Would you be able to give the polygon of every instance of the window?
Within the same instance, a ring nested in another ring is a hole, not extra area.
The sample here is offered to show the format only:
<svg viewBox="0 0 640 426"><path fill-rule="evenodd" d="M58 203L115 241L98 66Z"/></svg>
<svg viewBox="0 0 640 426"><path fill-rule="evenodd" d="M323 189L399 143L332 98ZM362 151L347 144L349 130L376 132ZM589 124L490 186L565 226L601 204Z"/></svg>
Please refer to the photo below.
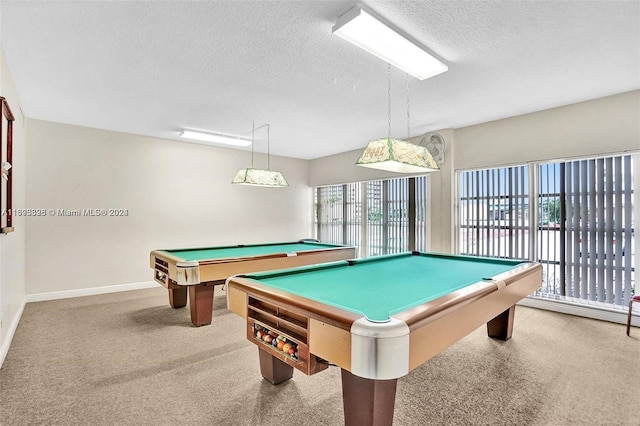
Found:
<svg viewBox="0 0 640 426"><path fill-rule="evenodd" d="M544 269L542 286L536 295L598 302L613 307L625 307L634 291L635 271L633 261L634 234L633 221L633 158L629 156L613 157L462 172L458 173L459 200L458 213L458 250L461 254L526 259L532 258L543 264Z"/></svg>
<svg viewBox="0 0 640 426"><path fill-rule="evenodd" d="M547 239L539 245L538 256L548 265L546 279L541 290L543 294L564 296L609 304L627 306L634 289L634 267L632 254L634 245L633 210L633 158L629 156L618 156L539 166L539 193L540 227L545 230Z"/></svg>
<svg viewBox="0 0 640 426"><path fill-rule="evenodd" d="M426 190L427 186L426 177L404 178L337 185L316 188L316 239L326 242L353 245L359 248L359 256L365 257L396 253L414 249L425 250L427 245Z"/></svg>
<svg viewBox="0 0 640 426"><path fill-rule="evenodd" d="M529 213L528 166L463 172L459 176L459 237L459 253L467 255L529 259Z"/></svg>

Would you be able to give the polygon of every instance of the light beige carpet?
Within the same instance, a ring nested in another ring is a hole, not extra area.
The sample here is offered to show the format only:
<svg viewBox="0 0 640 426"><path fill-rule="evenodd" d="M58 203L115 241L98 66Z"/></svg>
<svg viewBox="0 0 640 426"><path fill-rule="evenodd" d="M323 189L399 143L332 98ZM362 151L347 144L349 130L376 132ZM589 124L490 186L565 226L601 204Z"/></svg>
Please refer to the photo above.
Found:
<svg viewBox="0 0 640 426"><path fill-rule="evenodd" d="M292 380L275 387L260 378L256 346L245 340L244 320L227 310L225 297L215 297L213 324L198 328L191 326L188 308L174 310L169 307L165 289L161 288L28 304L0 373L0 425L140 425L340 425L343 421L339 368L333 367L310 378L296 371ZM624 326L523 307L517 307L514 337L506 343L487 338L484 326L398 381L394 424L405 425L640 425L640 329L632 329L632 338L626 336Z"/></svg>

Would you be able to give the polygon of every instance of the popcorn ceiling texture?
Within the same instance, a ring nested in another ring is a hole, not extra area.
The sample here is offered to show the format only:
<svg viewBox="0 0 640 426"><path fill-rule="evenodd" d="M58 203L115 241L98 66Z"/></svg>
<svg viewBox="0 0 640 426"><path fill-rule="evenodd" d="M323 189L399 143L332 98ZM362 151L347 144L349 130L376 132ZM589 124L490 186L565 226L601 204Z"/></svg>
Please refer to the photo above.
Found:
<svg viewBox="0 0 640 426"><path fill-rule="evenodd" d="M27 118L31 118L177 140L179 130L184 127L238 134L251 130L251 121L271 124L271 152L277 155L307 160L363 148L368 141L387 135L387 64L330 33L337 18L356 3L351 1L237 1L172 2L2 2L1 41ZM640 89L640 3L633 1L518 2L505 0L488 2L458 1L365 1L365 6L449 64L449 72L425 81L411 80L411 134L417 135L436 130L466 126L624 92ZM392 78L392 137L406 138L406 85L404 73L394 68ZM266 152L266 143L256 143L255 151ZM267 136L260 134L256 142L263 142Z"/></svg>

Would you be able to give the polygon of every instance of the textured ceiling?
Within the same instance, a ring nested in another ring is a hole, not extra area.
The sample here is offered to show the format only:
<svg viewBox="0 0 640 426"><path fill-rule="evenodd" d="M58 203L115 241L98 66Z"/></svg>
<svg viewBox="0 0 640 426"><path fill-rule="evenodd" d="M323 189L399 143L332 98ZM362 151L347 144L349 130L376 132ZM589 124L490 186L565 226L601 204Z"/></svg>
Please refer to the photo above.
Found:
<svg viewBox="0 0 640 426"><path fill-rule="evenodd" d="M387 64L330 33L337 17L358 3L406 33L449 65L449 72L424 81L410 78L411 130L412 136L443 128L455 128L587 100L640 88L640 1L364 1L102 1L0 1L0 38L26 117L176 140L182 127L238 134L250 131L252 121L271 124L271 153L295 158L312 159L364 147L370 139L387 135ZM392 136L403 138L407 135L406 77L400 70L392 69ZM265 152L264 135L258 136L255 150Z"/></svg>

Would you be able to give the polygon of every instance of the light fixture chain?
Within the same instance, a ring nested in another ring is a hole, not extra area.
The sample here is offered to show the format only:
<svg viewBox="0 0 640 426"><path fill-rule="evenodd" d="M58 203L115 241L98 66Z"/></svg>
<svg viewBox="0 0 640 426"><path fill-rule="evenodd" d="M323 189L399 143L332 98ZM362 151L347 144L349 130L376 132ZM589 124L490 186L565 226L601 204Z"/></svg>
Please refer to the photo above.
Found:
<svg viewBox="0 0 640 426"><path fill-rule="evenodd" d="M410 74L406 73L406 81L407 101L407 139L409 142L410 136L410 100L409 75Z"/></svg>
<svg viewBox="0 0 640 426"><path fill-rule="evenodd" d="M268 123L267 125L268 147L267 146L268 156L268 170L272 170L270 168L270 127Z"/></svg>
<svg viewBox="0 0 640 426"><path fill-rule="evenodd" d="M388 139L391 139L391 66L389 62L388 65Z"/></svg>

